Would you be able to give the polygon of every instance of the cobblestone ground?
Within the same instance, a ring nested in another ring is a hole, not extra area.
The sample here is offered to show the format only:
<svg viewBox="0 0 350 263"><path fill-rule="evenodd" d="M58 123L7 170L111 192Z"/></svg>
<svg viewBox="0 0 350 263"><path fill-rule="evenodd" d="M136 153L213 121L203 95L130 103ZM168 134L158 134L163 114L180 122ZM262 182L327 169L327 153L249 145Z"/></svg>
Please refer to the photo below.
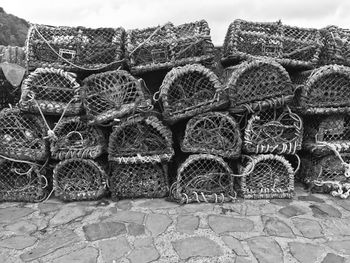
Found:
<svg viewBox="0 0 350 263"><path fill-rule="evenodd" d="M337 199L326 195L310 195L298 186L293 200L242 200L229 204L192 204L183 206L160 199L150 199L126 200L115 202L109 200L86 202L63 203L54 199L39 204L5 203L0 204L0 262L49 262L60 263L75 262L90 263L114 262L129 263L158 262L209 262L261 263L268 262L335 263L350 262L350 201Z"/></svg>

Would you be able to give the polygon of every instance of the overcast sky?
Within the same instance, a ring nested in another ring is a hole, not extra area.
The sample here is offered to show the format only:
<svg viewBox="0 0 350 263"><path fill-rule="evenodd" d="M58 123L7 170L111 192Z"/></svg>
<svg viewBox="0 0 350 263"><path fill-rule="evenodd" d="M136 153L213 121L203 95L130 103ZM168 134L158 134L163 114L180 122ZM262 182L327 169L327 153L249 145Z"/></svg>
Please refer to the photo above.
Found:
<svg viewBox="0 0 350 263"><path fill-rule="evenodd" d="M215 45L222 45L227 28L233 20L239 18L251 21L276 21L281 19L284 24L306 27L313 27L320 28L333 24L345 28L350 28L350 0L344 0L266 0L78 0L1 0L0 5L7 12L25 19L30 22L51 25L83 26L88 27L117 27L121 26L127 29L150 27L164 24L169 21L176 25L183 23L205 19L211 29L211 35Z"/></svg>

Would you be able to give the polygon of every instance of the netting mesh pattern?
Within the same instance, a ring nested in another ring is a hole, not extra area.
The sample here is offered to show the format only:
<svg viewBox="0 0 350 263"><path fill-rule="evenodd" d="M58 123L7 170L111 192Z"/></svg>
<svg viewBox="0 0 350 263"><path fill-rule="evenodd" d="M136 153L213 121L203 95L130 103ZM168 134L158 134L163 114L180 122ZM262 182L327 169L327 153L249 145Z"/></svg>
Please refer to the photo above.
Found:
<svg viewBox="0 0 350 263"><path fill-rule="evenodd" d="M166 163L148 163L126 164L119 164L115 162L110 162L110 170L109 185L111 194L113 199L132 198L144 197L147 198L159 198L167 196L169 191L168 172Z"/></svg>
<svg viewBox="0 0 350 263"><path fill-rule="evenodd" d="M113 120L114 118L118 118L134 112L138 110L138 108L145 108L150 107L150 103L144 82L135 78L127 72L123 70L116 70L95 74L88 77L83 81L84 85L83 87L84 91L84 106L88 115L91 119L90 123L97 124Z"/></svg>
<svg viewBox="0 0 350 263"><path fill-rule="evenodd" d="M170 23L161 26L143 29L128 30L126 40L126 49L129 55L131 70L134 73L138 73L183 65L193 63L211 64L214 57L214 46L211 41L210 30L206 21L202 20L196 22L188 23L176 26Z"/></svg>
<svg viewBox="0 0 350 263"><path fill-rule="evenodd" d="M14 108L12 109L3 109L0 113L0 155L22 160L28 160L39 161L46 160L49 155L49 152L45 138L47 132L46 127L40 116L33 116L35 115L21 113L19 109Z"/></svg>
<svg viewBox="0 0 350 263"><path fill-rule="evenodd" d="M316 29L293 27L284 25L280 22L251 22L238 19L231 23L226 34L224 42L223 61L230 63L235 60L239 60L251 58L264 57L269 57L286 66L290 66L308 68L313 68L318 62L322 44L320 32Z"/></svg>
<svg viewBox="0 0 350 263"><path fill-rule="evenodd" d="M236 192L234 188L234 180L232 170L222 158L211 154L196 154L188 157L179 167L177 173L177 180L172 186L171 193L171 197L178 202L182 203L201 202L228 202L236 200Z"/></svg>
<svg viewBox="0 0 350 263"><path fill-rule="evenodd" d="M321 53L320 58L320 62L323 64L338 64L348 66L350 66L350 30L337 27L338 26L329 26L320 30L324 46Z"/></svg>
<svg viewBox="0 0 350 263"><path fill-rule="evenodd" d="M282 198L292 198L294 193L294 176L295 172L289 162L283 156L270 154L259 154L246 159L241 167L240 165L240 174L243 175L240 182L240 189L244 198L249 199L259 199Z"/></svg>
<svg viewBox="0 0 350 263"><path fill-rule="evenodd" d="M81 92L81 87L76 81L75 75L64 71L60 69L48 68L38 68L33 72L23 81L21 89L22 89L22 93L20 103L21 110L36 113L41 111L45 114L60 115L65 111L65 115L76 115L80 113L82 109Z"/></svg>
<svg viewBox="0 0 350 263"><path fill-rule="evenodd" d="M120 65L120 60L124 59L124 42L125 32L123 28L101 28L93 29L81 27L58 27L33 24L29 29L26 42L26 48L27 58L26 63L28 69L34 69L40 67L54 67L72 71L79 71L85 69L99 69L103 67L116 67Z"/></svg>
<svg viewBox="0 0 350 263"><path fill-rule="evenodd" d="M234 118L227 113L217 112L210 112L198 115L190 119L186 126L185 134L181 143L181 150L185 152L200 153L208 153L230 158L237 158L240 156L242 143L240 129Z"/></svg>
<svg viewBox="0 0 350 263"><path fill-rule="evenodd" d="M96 126L89 125L78 117L68 117L62 119L57 125L55 131L56 139L51 141L51 145L50 146L52 157L60 160L74 158L91 158L93 159L99 157L103 153L106 148L106 140L104 135L101 129Z"/></svg>
<svg viewBox="0 0 350 263"><path fill-rule="evenodd" d="M301 110L304 114L324 114L349 111L350 103L349 99L350 95L350 68L338 65L328 65L319 68L313 71L306 71L294 77L296 82L303 83L304 87L299 98L298 99Z"/></svg>
<svg viewBox="0 0 350 263"><path fill-rule="evenodd" d="M97 199L106 194L107 182L107 175L102 166L97 162L90 159L73 158L71 159L63 160L56 165L53 171L53 188L55 192L55 196L63 200L69 201L80 200L92 200Z"/></svg>
<svg viewBox="0 0 350 263"><path fill-rule="evenodd" d="M172 136L170 129L165 126L156 116L145 116L137 115L127 119L120 124L113 127L113 131L109 138L108 157L109 161L114 161L120 163L133 163L154 162L169 161L174 154Z"/></svg>
<svg viewBox="0 0 350 263"><path fill-rule="evenodd" d="M20 90L12 86L6 79L1 70L0 71L0 110L4 108L5 108L9 107L10 103L11 105L15 105L19 100L20 94Z"/></svg>
<svg viewBox="0 0 350 263"><path fill-rule="evenodd" d="M195 64L174 68L166 75L160 88L159 95L162 101L163 109L163 117L167 122L172 123L182 119L191 117L195 115L219 108L224 107L227 103L227 96L217 76L213 72L201 65Z"/></svg>
<svg viewBox="0 0 350 263"><path fill-rule="evenodd" d="M301 149L303 134L303 123L300 117L296 113L291 112L289 108L285 108L283 109L274 109L254 114L248 121L244 134L244 139L243 148L246 152L258 154L259 153L293 154L297 151Z"/></svg>
<svg viewBox="0 0 350 263"><path fill-rule="evenodd" d="M350 152L350 114L333 114L331 115L316 115L304 116L305 129L304 130L304 137L303 148L311 152L316 155L326 155L332 153L330 146L335 148L338 152Z"/></svg>
<svg viewBox="0 0 350 263"><path fill-rule="evenodd" d="M241 63L237 66L225 69L225 84L230 100L230 111L236 112L240 112L248 110L253 107L252 104L256 101L261 107L264 103L264 101L272 107L275 105L273 99L279 98L285 101L287 97L293 96L293 90L292 83L287 71L279 64L270 60L254 60Z"/></svg>
<svg viewBox="0 0 350 263"><path fill-rule="evenodd" d="M46 178L42 175L42 171L40 170L39 166L34 163L30 164L30 163L10 161L5 159L0 158L0 201L11 202L15 201L18 202L38 202L43 200L47 194L46 188L47 186L47 182Z"/></svg>
<svg viewBox="0 0 350 263"><path fill-rule="evenodd" d="M346 173L346 166L343 164L341 159L334 154L321 157L316 156L311 154L312 155L303 156L301 159L301 167L300 171L298 175L298 179L308 185L310 189L314 192L323 193L331 193L332 191L341 192L339 195L349 190L350 186L350 179L349 174ZM346 163L350 162L350 153L344 153L340 156Z"/></svg>

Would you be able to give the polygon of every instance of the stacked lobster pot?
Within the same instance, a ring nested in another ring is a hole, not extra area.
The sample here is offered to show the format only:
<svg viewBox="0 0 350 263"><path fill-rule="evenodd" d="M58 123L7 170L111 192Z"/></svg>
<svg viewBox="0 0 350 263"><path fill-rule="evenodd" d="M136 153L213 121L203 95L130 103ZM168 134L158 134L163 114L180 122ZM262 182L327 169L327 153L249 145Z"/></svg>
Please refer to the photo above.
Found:
<svg viewBox="0 0 350 263"><path fill-rule="evenodd" d="M350 194L350 166L349 162L350 144L350 105L349 101L350 89L350 68L343 66L334 64L321 67L315 70L304 72L295 76L295 81L299 83L303 84L299 99L299 110L303 115L305 126L303 148L306 152L302 157L302 162L301 171L299 177L304 182L314 191L322 193L327 193L343 198L347 198Z"/></svg>
<svg viewBox="0 0 350 263"><path fill-rule="evenodd" d="M32 181L39 185L46 185L42 182L44 171L49 175L47 163L54 164L52 179L52 192L57 197L66 201L97 199L106 194L107 188L107 175L105 171L107 162L103 162L102 154L106 151L107 141L103 132L99 127L90 124L84 114L83 100L85 92L80 84L81 79L91 71L96 72L116 69L122 65L124 61L123 47L124 43L124 29L103 28L93 29L78 27L57 27L33 24L29 30L26 45L26 67L28 74L21 87L21 98L19 102L19 109L12 109L2 113L8 115L10 111L16 111L16 115L11 112L10 123L4 126L6 131L3 135L8 138L7 142L14 141L15 145L6 147L14 153L20 153L17 145L29 148L29 152L25 151L26 160L46 162L41 166L27 169L28 173L39 174ZM24 174L23 168L14 168L9 169L12 173ZM34 154L30 152L34 149L40 153ZM23 185L20 189L30 189ZM29 143L34 144L25 146ZM49 156L53 161L49 160Z"/></svg>
<svg viewBox="0 0 350 263"><path fill-rule="evenodd" d="M230 103L229 112L239 120L243 136L242 157L238 166L238 172L241 176L239 182L241 195L248 199L275 198L291 198L294 193L294 176L299 166L299 157L295 153L301 149L303 130L302 120L298 115L291 111L290 107L294 100L295 86L292 82L286 68L297 70L304 68L311 68L317 64L321 45L319 40L320 34L316 29L307 29L285 26L281 22L273 23L257 23L240 20L236 20L230 25L224 42L222 64L226 67L223 78Z"/></svg>
<svg viewBox="0 0 350 263"><path fill-rule="evenodd" d="M0 201L14 201L33 202L43 200L47 194L47 188L48 182L45 176L46 172L43 165L49 156L48 145L44 138L47 134L46 127L41 119L31 114L24 114L15 106L18 102L20 98L20 86L25 70L21 67L24 63L24 53L23 48L18 47L0 46L0 98L0 124L1 122L0 134Z"/></svg>

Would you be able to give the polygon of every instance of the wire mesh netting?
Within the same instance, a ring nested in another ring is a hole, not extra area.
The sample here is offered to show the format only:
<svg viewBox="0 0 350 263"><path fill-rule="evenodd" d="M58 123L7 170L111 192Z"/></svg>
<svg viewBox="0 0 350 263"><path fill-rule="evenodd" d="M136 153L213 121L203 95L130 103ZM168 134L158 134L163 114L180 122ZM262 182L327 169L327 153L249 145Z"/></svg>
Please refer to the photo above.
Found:
<svg viewBox="0 0 350 263"><path fill-rule="evenodd" d="M237 113L247 111L252 112L266 108L272 108L278 105L282 105L288 102L293 96L293 86L287 71L279 64L270 60L256 60L244 62L236 66L225 69L225 84L230 100L230 112Z"/></svg>
<svg viewBox="0 0 350 263"><path fill-rule="evenodd" d="M321 47L321 35L317 29L293 27L282 25L281 21L277 22L251 22L238 19L231 23L226 34L224 42L223 64L231 64L238 60L261 57L269 57L286 66L305 68L312 68L317 65L319 58Z"/></svg>
<svg viewBox="0 0 350 263"><path fill-rule="evenodd" d="M324 46L321 53L320 58L320 62L323 64L338 64L348 66L350 66L350 30L337 27L338 26L329 26L320 30Z"/></svg>
<svg viewBox="0 0 350 263"><path fill-rule="evenodd" d="M350 175L349 171L350 155L349 153L342 153L340 158L335 155L329 155L321 157L318 157L314 155L309 155L301 157L301 167L300 172L298 175L298 179L305 183L313 192L322 193L330 193L334 196L339 196L342 198L347 198L350 193Z"/></svg>
<svg viewBox="0 0 350 263"><path fill-rule="evenodd" d="M248 121L244 134L244 139L243 148L246 152L258 154L259 153L293 154L301 148L303 132L303 124L301 118L290 110L289 107L282 109L274 109L254 114Z"/></svg>
<svg viewBox="0 0 350 263"><path fill-rule="evenodd" d="M119 118L139 110L142 111L151 108L151 103L148 96L147 88L142 80L135 78L127 72L122 70L116 70L92 75L84 79L84 106L92 124L98 124L112 120L115 118Z"/></svg>
<svg viewBox="0 0 350 263"><path fill-rule="evenodd" d="M30 28L28 32L26 44L27 62L26 60L27 68L30 70L40 67L54 67L72 71L91 70L105 68L114 68L119 67L124 57L124 38L125 32L123 28L101 28L93 29L81 27L58 27L33 24Z"/></svg>
<svg viewBox="0 0 350 263"><path fill-rule="evenodd" d="M21 161L12 161L0 158L0 201L11 202L37 202L41 201L46 197L47 193L46 186L47 188L47 179L42 175L43 173L42 169L34 163L25 162Z"/></svg>
<svg viewBox="0 0 350 263"><path fill-rule="evenodd" d="M84 200L95 200L105 195L107 191L107 175L102 166L96 161L94 161L89 159L73 158L71 159L63 160L56 165L53 171L53 188L55 192L55 196L65 201Z"/></svg>
<svg viewBox="0 0 350 263"><path fill-rule="evenodd" d="M135 115L122 122L119 125L115 125L109 139L108 156L109 161L114 161L120 163L127 163L154 162L169 161L175 153L172 147L172 134L169 128L163 125L157 117L153 116L147 116Z"/></svg>
<svg viewBox="0 0 350 263"><path fill-rule="evenodd" d="M184 137L181 143L181 150L185 152L200 153L208 153L230 158L237 158L240 156L242 143L240 129L234 118L227 113L215 112L210 112L195 116L187 123Z"/></svg>
<svg viewBox="0 0 350 263"><path fill-rule="evenodd" d="M198 114L223 107L227 104L227 96L218 78L213 72L201 65L195 64L174 68L166 75L160 88L159 95L162 101L163 109L163 116L166 121L170 123L176 122L182 119L188 118Z"/></svg>
<svg viewBox="0 0 350 263"><path fill-rule="evenodd" d="M346 114L333 114L331 115L314 115L304 116L304 123L305 123L303 148L311 152L315 155L325 155L329 154L333 152L331 147L335 147L338 152L350 152L350 115Z"/></svg>
<svg viewBox="0 0 350 263"><path fill-rule="evenodd" d="M35 113L41 112L45 114L60 115L64 112L67 115L76 115L80 113L82 109L81 94L81 90L80 85L76 82L75 75L64 71L60 69L48 68L38 68L33 72L23 81L22 88L22 93L20 103L20 108L24 111Z"/></svg>
<svg viewBox="0 0 350 263"><path fill-rule="evenodd" d="M293 77L293 81L299 84L305 85L298 99L300 110L303 114L326 114L340 112L349 112L350 104L349 98L350 96L350 68L338 65L327 65L314 70L315 71L306 71L296 75Z"/></svg>
<svg viewBox="0 0 350 263"><path fill-rule="evenodd" d="M211 41L210 30L206 21L202 20L196 22L188 23L176 26L170 23L161 26L143 29L128 30L126 40L126 47L130 60L131 72L135 73L139 73L173 67L193 63L200 63L208 65L212 63L214 56L214 46Z"/></svg>
<svg viewBox="0 0 350 263"><path fill-rule="evenodd" d="M236 192L234 188L234 180L232 170L222 158L211 154L196 154L189 157L182 163L178 169L176 182L172 185L171 194L171 198L180 203L203 202L228 202L236 200Z"/></svg>
<svg viewBox="0 0 350 263"><path fill-rule="evenodd" d="M262 154L249 157L243 159L243 163L239 169L242 175L240 182L240 189L244 198L249 199L261 199L284 198L292 198L294 194L294 176L295 172L290 163L283 156L270 154Z"/></svg>
<svg viewBox="0 0 350 263"><path fill-rule="evenodd" d="M95 126L88 125L87 122L83 121L78 117L69 117L67 118L63 118L57 125L55 131L56 139L51 141L51 153L53 158L61 160L65 159L76 158L90 158L94 159L100 156L106 148L106 140L104 135L101 129Z"/></svg>
<svg viewBox="0 0 350 263"><path fill-rule="evenodd" d="M3 109L0 113L0 154L12 158L23 160L27 160L40 161L48 159L49 153L45 138L47 130L45 125L40 117L29 114L20 113L20 109L14 108L12 109Z"/></svg>
<svg viewBox="0 0 350 263"><path fill-rule="evenodd" d="M8 105L14 105L18 103L20 96L20 89L12 86L10 82L6 80L6 79L1 70L0 68L0 110L6 108L10 106Z"/></svg>
<svg viewBox="0 0 350 263"><path fill-rule="evenodd" d="M110 162L111 171L109 179L110 189L113 199L132 198L144 197L147 198L159 198L167 196L169 191L168 172L168 166L164 163L148 163L126 164L119 164L115 162Z"/></svg>

